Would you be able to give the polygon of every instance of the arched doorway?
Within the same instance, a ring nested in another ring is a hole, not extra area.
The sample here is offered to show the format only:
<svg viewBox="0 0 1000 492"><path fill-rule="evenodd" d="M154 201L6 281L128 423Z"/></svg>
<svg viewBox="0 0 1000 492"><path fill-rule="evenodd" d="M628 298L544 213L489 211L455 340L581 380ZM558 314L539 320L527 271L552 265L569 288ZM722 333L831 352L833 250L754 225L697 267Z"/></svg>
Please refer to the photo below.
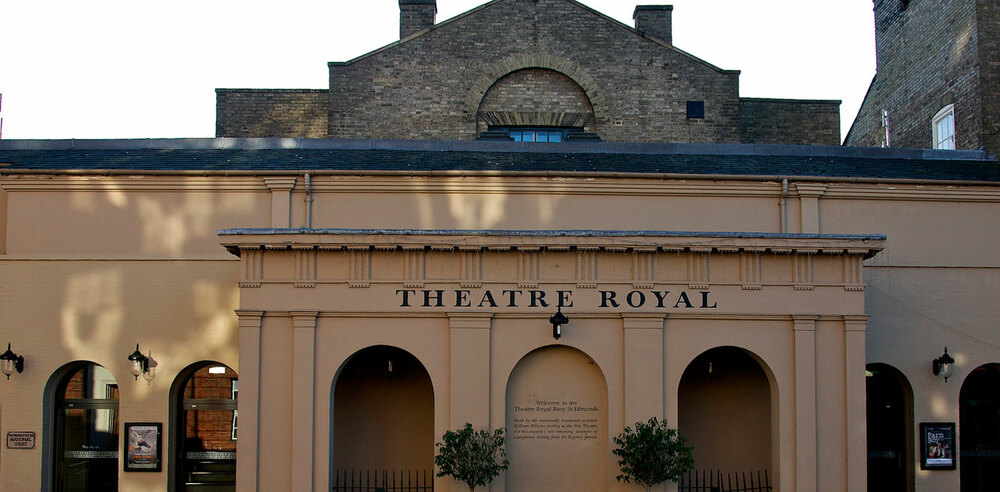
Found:
<svg viewBox="0 0 1000 492"><path fill-rule="evenodd" d="M179 374L173 385L172 432L171 488L175 491L234 491L236 474L238 375L228 366L212 362L202 362L188 367Z"/></svg>
<svg viewBox="0 0 1000 492"><path fill-rule="evenodd" d="M734 347L717 347L702 353L687 366L681 378L678 391L678 431L694 449L693 453L697 472L734 481L733 476L759 476L761 481L773 482L772 454L772 387L767 374L759 361L745 350ZM752 443L737 446L732 443Z"/></svg>
<svg viewBox="0 0 1000 492"><path fill-rule="evenodd" d="M111 373L101 366L93 363L84 362L71 364L56 372L54 390L52 394L52 427L53 431L52 478L53 490L57 492L118 492L119 406L119 387Z"/></svg>
<svg viewBox="0 0 1000 492"><path fill-rule="evenodd" d="M331 482L335 488L352 483L364 483L376 488L388 483L430 486L433 482L434 430L434 401L432 384L429 374L417 358L404 350L388 346L373 346L355 353L341 368L333 384L332 419Z"/></svg>
<svg viewBox="0 0 1000 492"><path fill-rule="evenodd" d="M893 367L885 364L874 363L866 366L867 422L867 473L868 492L906 492L914 490L914 468L912 390L905 376Z"/></svg>
<svg viewBox="0 0 1000 492"><path fill-rule="evenodd" d="M512 370L506 389L506 412L507 452L510 465L505 478L506 489L511 491L545 490L602 491L607 489L606 469L609 456L607 433L607 385L602 371L591 358L578 350L564 346L551 346L538 349L524 356Z"/></svg>
<svg viewBox="0 0 1000 492"><path fill-rule="evenodd" d="M960 453L958 464L960 470L961 492L975 492L991 490L1000 490L1000 364L988 364L976 368L965 379L960 390L959 443Z"/></svg>

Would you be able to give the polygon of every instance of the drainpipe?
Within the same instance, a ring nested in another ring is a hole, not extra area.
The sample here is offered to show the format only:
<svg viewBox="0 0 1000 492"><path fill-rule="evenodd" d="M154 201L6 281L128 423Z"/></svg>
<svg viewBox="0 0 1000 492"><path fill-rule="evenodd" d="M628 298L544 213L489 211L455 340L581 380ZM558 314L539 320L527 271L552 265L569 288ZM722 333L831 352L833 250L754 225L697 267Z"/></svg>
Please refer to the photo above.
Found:
<svg viewBox="0 0 1000 492"><path fill-rule="evenodd" d="M782 186L780 206L781 233L787 233L787 198L789 186L788 179L784 178L782 181ZM308 182L308 174L307 176L307 184Z"/></svg>
<svg viewBox="0 0 1000 492"><path fill-rule="evenodd" d="M306 225L307 229L312 229L312 203L313 201L311 185L311 176L308 172L304 176L305 189L306 193Z"/></svg>

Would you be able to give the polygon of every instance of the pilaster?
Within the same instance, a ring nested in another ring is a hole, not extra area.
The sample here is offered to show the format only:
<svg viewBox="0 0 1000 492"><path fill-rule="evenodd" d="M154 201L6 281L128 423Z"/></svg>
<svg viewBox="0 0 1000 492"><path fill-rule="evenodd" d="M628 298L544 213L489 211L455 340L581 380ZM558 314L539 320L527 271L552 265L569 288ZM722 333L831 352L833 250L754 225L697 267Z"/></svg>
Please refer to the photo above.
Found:
<svg viewBox="0 0 1000 492"><path fill-rule="evenodd" d="M627 314L623 316L624 340L624 371L625 425L631 425L637 421L645 421L654 416L661 418L665 418L664 397L664 354L663 345L665 314ZM678 424L673 422L674 428Z"/></svg>
<svg viewBox="0 0 1000 492"><path fill-rule="evenodd" d="M847 478L848 492L864 492L867 488L867 475L866 412L866 390L865 367L866 360L865 339L867 315L844 316L845 350L845 365L847 440Z"/></svg>
<svg viewBox="0 0 1000 492"><path fill-rule="evenodd" d="M291 227L291 192L296 182L297 177L269 177L264 179L264 182L271 194L271 214L270 223L272 228L287 228Z"/></svg>
<svg viewBox="0 0 1000 492"><path fill-rule="evenodd" d="M490 391L492 380L490 372L491 352L491 335L492 313L449 313L450 335L450 410L449 429L461 428L466 423L470 423L475 427L496 427L503 426L503 422L495 423L491 421L490 406Z"/></svg>
<svg viewBox="0 0 1000 492"><path fill-rule="evenodd" d="M237 444L237 489L243 491L258 491L258 472L259 442L258 436L260 408L259 394L261 355L261 324L263 311L245 310L241 309L235 311L238 317L239 335L239 351L240 397L238 401L238 410L241 415L239 429L240 438Z"/></svg>
<svg viewBox="0 0 1000 492"><path fill-rule="evenodd" d="M315 335L317 311L293 311L288 313L292 316L293 333L292 424L292 452L293 456L291 473L292 489L306 491L313 489L313 452L315 388L314 383Z"/></svg>
<svg viewBox="0 0 1000 492"><path fill-rule="evenodd" d="M820 233L819 197L824 194L827 188L827 184L817 183L797 183L795 186L799 196L801 211L801 233Z"/></svg>
<svg viewBox="0 0 1000 492"><path fill-rule="evenodd" d="M817 449L816 358L816 322L819 316L793 316L795 347L795 422L796 460L795 465L796 477L795 492L817 492Z"/></svg>

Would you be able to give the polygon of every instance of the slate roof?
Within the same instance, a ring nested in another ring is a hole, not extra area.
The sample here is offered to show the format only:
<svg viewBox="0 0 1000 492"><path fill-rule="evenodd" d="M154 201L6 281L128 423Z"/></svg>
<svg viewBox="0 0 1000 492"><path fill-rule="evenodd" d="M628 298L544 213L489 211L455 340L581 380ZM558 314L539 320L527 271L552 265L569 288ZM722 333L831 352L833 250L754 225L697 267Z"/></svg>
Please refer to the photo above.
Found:
<svg viewBox="0 0 1000 492"><path fill-rule="evenodd" d="M462 171L578 173L616 173L910 180L1000 182L1000 165L994 157L977 151L937 151L917 149L883 149L840 147L718 144L665 144L591 143L527 144L510 142L342 140L330 139L222 139L110 140L0 140L0 173L60 171L138 171L161 172L186 171L218 172L333 171L374 171L417 172Z"/></svg>

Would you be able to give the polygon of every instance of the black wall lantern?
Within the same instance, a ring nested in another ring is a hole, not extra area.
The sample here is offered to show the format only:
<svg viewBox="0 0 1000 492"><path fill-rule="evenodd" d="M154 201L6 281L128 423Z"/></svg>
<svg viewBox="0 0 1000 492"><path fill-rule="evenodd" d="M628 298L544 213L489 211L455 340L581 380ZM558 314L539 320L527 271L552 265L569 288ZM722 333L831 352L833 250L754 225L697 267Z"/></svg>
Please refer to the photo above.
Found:
<svg viewBox="0 0 1000 492"><path fill-rule="evenodd" d="M952 376L954 360L947 352L947 347L945 347L944 354L933 360L932 365L933 374L938 377L942 377L947 383L947 379Z"/></svg>
<svg viewBox="0 0 1000 492"><path fill-rule="evenodd" d="M136 380L138 379L139 375L143 375L147 382L151 377L147 378L145 374L149 374L149 357L141 353L138 343L134 352L127 357L130 362L130 371Z"/></svg>
<svg viewBox="0 0 1000 492"><path fill-rule="evenodd" d="M8 380L15 371L22 374L24 365L24 357L16 354L12 352L10 343L8 343L8 348L4 353L0 354L0 369L5 375Z"/></svg>
<svg viewBox="0 0 1000 492"><path fill-rule="evenodd" d="M558 308L556 314L552 316L549 320L552 325L552 334L554 339L558 340L561 336L561 326L568 323L569 319L561 312L561 308Z"/></svg>

